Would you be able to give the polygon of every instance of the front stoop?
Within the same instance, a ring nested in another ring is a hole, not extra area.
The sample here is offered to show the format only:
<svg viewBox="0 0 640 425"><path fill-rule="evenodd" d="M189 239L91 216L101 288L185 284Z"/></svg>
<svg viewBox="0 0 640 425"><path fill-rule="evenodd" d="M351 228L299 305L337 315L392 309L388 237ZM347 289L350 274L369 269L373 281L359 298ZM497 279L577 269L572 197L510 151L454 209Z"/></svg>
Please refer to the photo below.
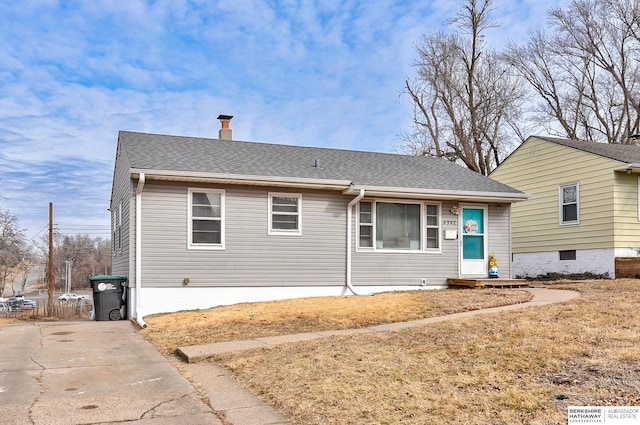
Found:
<svg viewBox="0 0 640 425"><path fill-rule="evenodd" d="M505 288L528 287L530 283L523 279L499 278L448 278L447 281L449 287L480 287L501 288Z"/></svg>

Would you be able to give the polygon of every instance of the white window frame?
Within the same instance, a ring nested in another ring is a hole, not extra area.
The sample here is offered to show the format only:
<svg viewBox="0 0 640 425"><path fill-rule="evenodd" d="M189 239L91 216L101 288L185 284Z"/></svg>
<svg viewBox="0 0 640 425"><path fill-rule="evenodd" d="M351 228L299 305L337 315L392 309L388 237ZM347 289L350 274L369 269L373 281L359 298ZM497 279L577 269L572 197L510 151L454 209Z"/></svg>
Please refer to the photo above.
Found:
<svg viewBox="0 0 640 425"><path fill-rule="evenodd" d="M375 235L374 231L375 213L374 214L375 206L375 200L364 200L357 203L357 207L356 234L356 247L363 250L374 250L375 246ZM371 246L360 246L360 236L362 227L366 227L371 229L370 233L371 241ZM361 217L361 204L364 203L371 204L371 210L369 213L371 217L371 223L364 223L360 221Z"/></svg>
<svg viewBox="0 0 640 425"><path fill-rule="evenodd" d="M220 250L225 250L225 191L220 189L188 188L188 198L187 207L188 211L187 218L187 231L188 249ZM219 220L220 222L221 235L219 244L207 243L193 243L193 193L212 193L220 195L220 218L214 218L211 220Z"/></svg>
<svg viewBox="0 0 640 425"><path fill-rule="evenodd" d="M579 182L573 182L575 183L570 183L559 185L558 192L559 218L559 225L564 226L578 225L580 222L580 193ZM566 221L564 219L563 211L563 207L565 204L563 201L563 188L575 186L576 192L576 220Z"/></svg>
<svg viewBox="0 0 640 425"><path fill-rule="evenodd" d="M122 208L123 204L121 200L118 206L117 223L117 234L118 240L117 242L118 250L122 250Z"/></svg>
<svg viewBox="0 0 640 425"><path fill-rule="evenodd" d="M638 206L637 204L638 210L638 220L640 223L640 176L638 176L637 179L637 192Z"/></svg>
<svg viewBox="0 0 640 425"><path fill-rule="evenodd" d="M303 203L302 194L297 193L268 192L268 235L277 235L300 236L302 235L302 217ZM297 213L276 212L277 215L293 215L297 216L297 229L273 229L273 218L274 214L273 209L273 199L278 197L291 198L296 198L298 202L297 205Z"/></svg>
<svg viewBox="0 0 640 425"><path fill-rule="evenodd" d="M111 213L111 237L112 239L111 244L112 252L112 256L115 257L122 252L122 201L120 201L116 208Z"/></svg>
<svg viewBox="0 0 640 425"><path fill-rule="evenodd" d="M425 221L423 226L424 232L424 242L423 244L425 252L435 252L440 253L442 245L442 212L441 203L437 202L424 202L423 207L424 211L422 216ZM427 206L435 206L437 209L437 215L438 221L437 225L429 225L426 220L427 216ZM431 248L427 247L427 229L431 228L436 229L437 237L437 248Z"/></svg>
<svg viewBox="0 0 640 425"><path fill-rule="evenodd" d="M442 253L442 211L441 202L421 201L401 199L366 199L359 201L356 216L356 252L407 253L411 254L424 253L438 254ZM377 233L377 203L389 203L412 204L420 206L420 245L421 249L388 249L376 247ZM369 226L369 223L360 224L360 202L372 203L372 222L370 225L372 228L372 247L360 247L360 231L361 225ZM436 206L438 209L438 225L427 225L426 217L427 205ZM437 228L438 244L438 248L429 248L426 246L427 240L427 228Z"/></svg>
<svg viewBox="0 0 640 425"><path fill-rule="evenodd" d="M117 210L113 210L111 213L111 235L112 239L111 243L112 249L112 255L113 257L117 256L118 252L116 245L117 237L116 239L117 233Z"/></svg>

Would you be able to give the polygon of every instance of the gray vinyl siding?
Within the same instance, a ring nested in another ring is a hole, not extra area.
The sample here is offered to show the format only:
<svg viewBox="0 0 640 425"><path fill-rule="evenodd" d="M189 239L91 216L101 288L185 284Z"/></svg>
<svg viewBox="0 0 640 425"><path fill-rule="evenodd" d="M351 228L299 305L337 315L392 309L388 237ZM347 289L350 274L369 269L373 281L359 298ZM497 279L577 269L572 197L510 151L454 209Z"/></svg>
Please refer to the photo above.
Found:
<svg viewBox="0 0 640 425"><path fill-rule="evenodd" d="M120 203L122 205L121 243L114 251L112 248L112 274L124 276L128 276L130 286L134 281L133 271L134 269L134 263L132 253L134 244L131 239L133 235L134 229L132 223L134 211L132 209L135 201L133 198L133 189L128 162L126 156L120 149L119 145L114 168L114 175L110 208L112 214L118 210ZM114 233L117 229L117 223L112 219L111 239L114 237ZM110 246L114 246L114 240Z"/></svg>
<svg viewBox="0 0 640 425"><path fill-rule="evenodd" d="M496 259L499 265L499 276L502 278L510 278L511 250L510 236L511 228L511 204L489 204L488 215L489 216L488 225L489 234L488 239L488 254L495 253Z"/></svg>
<svg viewBox="0 0 640 425"><path fill-rule="evenodd" d="M185 278L189 278L189 286L201 287L322 286L344 285L346 272L346 205L354 197L328 191L294 190L252 187L207 185L201 186L153 182L147 181L142 196L142 287L183 287ZM459 240L444 240L445 230L459 230L458 217L450 212L456 202L441 202L441 252L366 252L356 248L356 215L354 210L353 223L352 279L353 285L392 286L419 286L423 277L429 285L444 285L447 278L458 276L459 260ZM188 192L189 188L225 190L225 249L188 249ZM268 235L268 197L270 192L302 194L302 235ZM509 242L510 204L488 204L488 250L496 254L500 267L500 277L509 277L510 246ZM131 198L130 208L131 228L131 248L133 244L135 198ZM126 258L130 260L133 274L135 254L130 250ZM122 273L120 268L113 272Z"/></svg>
<svg viewBox="0 0 640 425"><path fill-rule="evenodd" d="M333 192L308 191L230 186L198 186L176 185L147 182L142 195L142 287L181 287L185 278L190 278L189 286L255 287L262 286L310 286L339 285L344 284L346 240L346 205L349 198ZM220 189L225 190L225 250L188 249L188 216L187 205L189 188ZM302 194L302 235L268 235L268 192Z"/></svg>

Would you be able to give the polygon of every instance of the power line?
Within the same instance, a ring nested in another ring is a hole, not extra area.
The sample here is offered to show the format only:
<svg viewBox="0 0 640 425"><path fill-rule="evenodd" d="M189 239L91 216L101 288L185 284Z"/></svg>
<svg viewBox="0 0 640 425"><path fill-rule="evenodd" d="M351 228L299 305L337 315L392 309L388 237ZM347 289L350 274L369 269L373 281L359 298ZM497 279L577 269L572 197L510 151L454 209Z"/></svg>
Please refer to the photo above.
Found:
<svg viewBox="0 0 640 425"><path fill-rule="evenodd" d="M35 238L39 236L42 232L48 229L49 225L47 224L43 226L41 230L36 233L30 240L30 241L34 241Z"/></svg>

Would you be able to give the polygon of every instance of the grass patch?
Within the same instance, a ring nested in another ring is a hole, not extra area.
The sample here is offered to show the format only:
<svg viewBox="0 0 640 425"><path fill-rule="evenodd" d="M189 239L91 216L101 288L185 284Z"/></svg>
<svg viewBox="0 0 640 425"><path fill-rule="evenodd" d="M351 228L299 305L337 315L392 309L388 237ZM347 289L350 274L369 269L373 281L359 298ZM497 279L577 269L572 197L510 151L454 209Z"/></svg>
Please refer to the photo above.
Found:
<svg viewBox="0 0 640 425"><path fill-rule="evenodd" d="M10 317L9 317L4 316L0 317L0 328L4 327L4 326L9 324L18 323L19 321L20 320Z"/></svg>
<svg viewBox="0 0 640 425"><path fill-rule="evenodd" d="M165 354L173 354L178 347L224 341L316 331L361 328L375 325L433 317L471 310L525 302L532 298L529 292L518 290L480 289L447 289L434 291L408 291L383 293L364 297L349 296L308 298L258 303L246 303L203 310L146 316L145 321L150 326L140 331Z"/></svg>

